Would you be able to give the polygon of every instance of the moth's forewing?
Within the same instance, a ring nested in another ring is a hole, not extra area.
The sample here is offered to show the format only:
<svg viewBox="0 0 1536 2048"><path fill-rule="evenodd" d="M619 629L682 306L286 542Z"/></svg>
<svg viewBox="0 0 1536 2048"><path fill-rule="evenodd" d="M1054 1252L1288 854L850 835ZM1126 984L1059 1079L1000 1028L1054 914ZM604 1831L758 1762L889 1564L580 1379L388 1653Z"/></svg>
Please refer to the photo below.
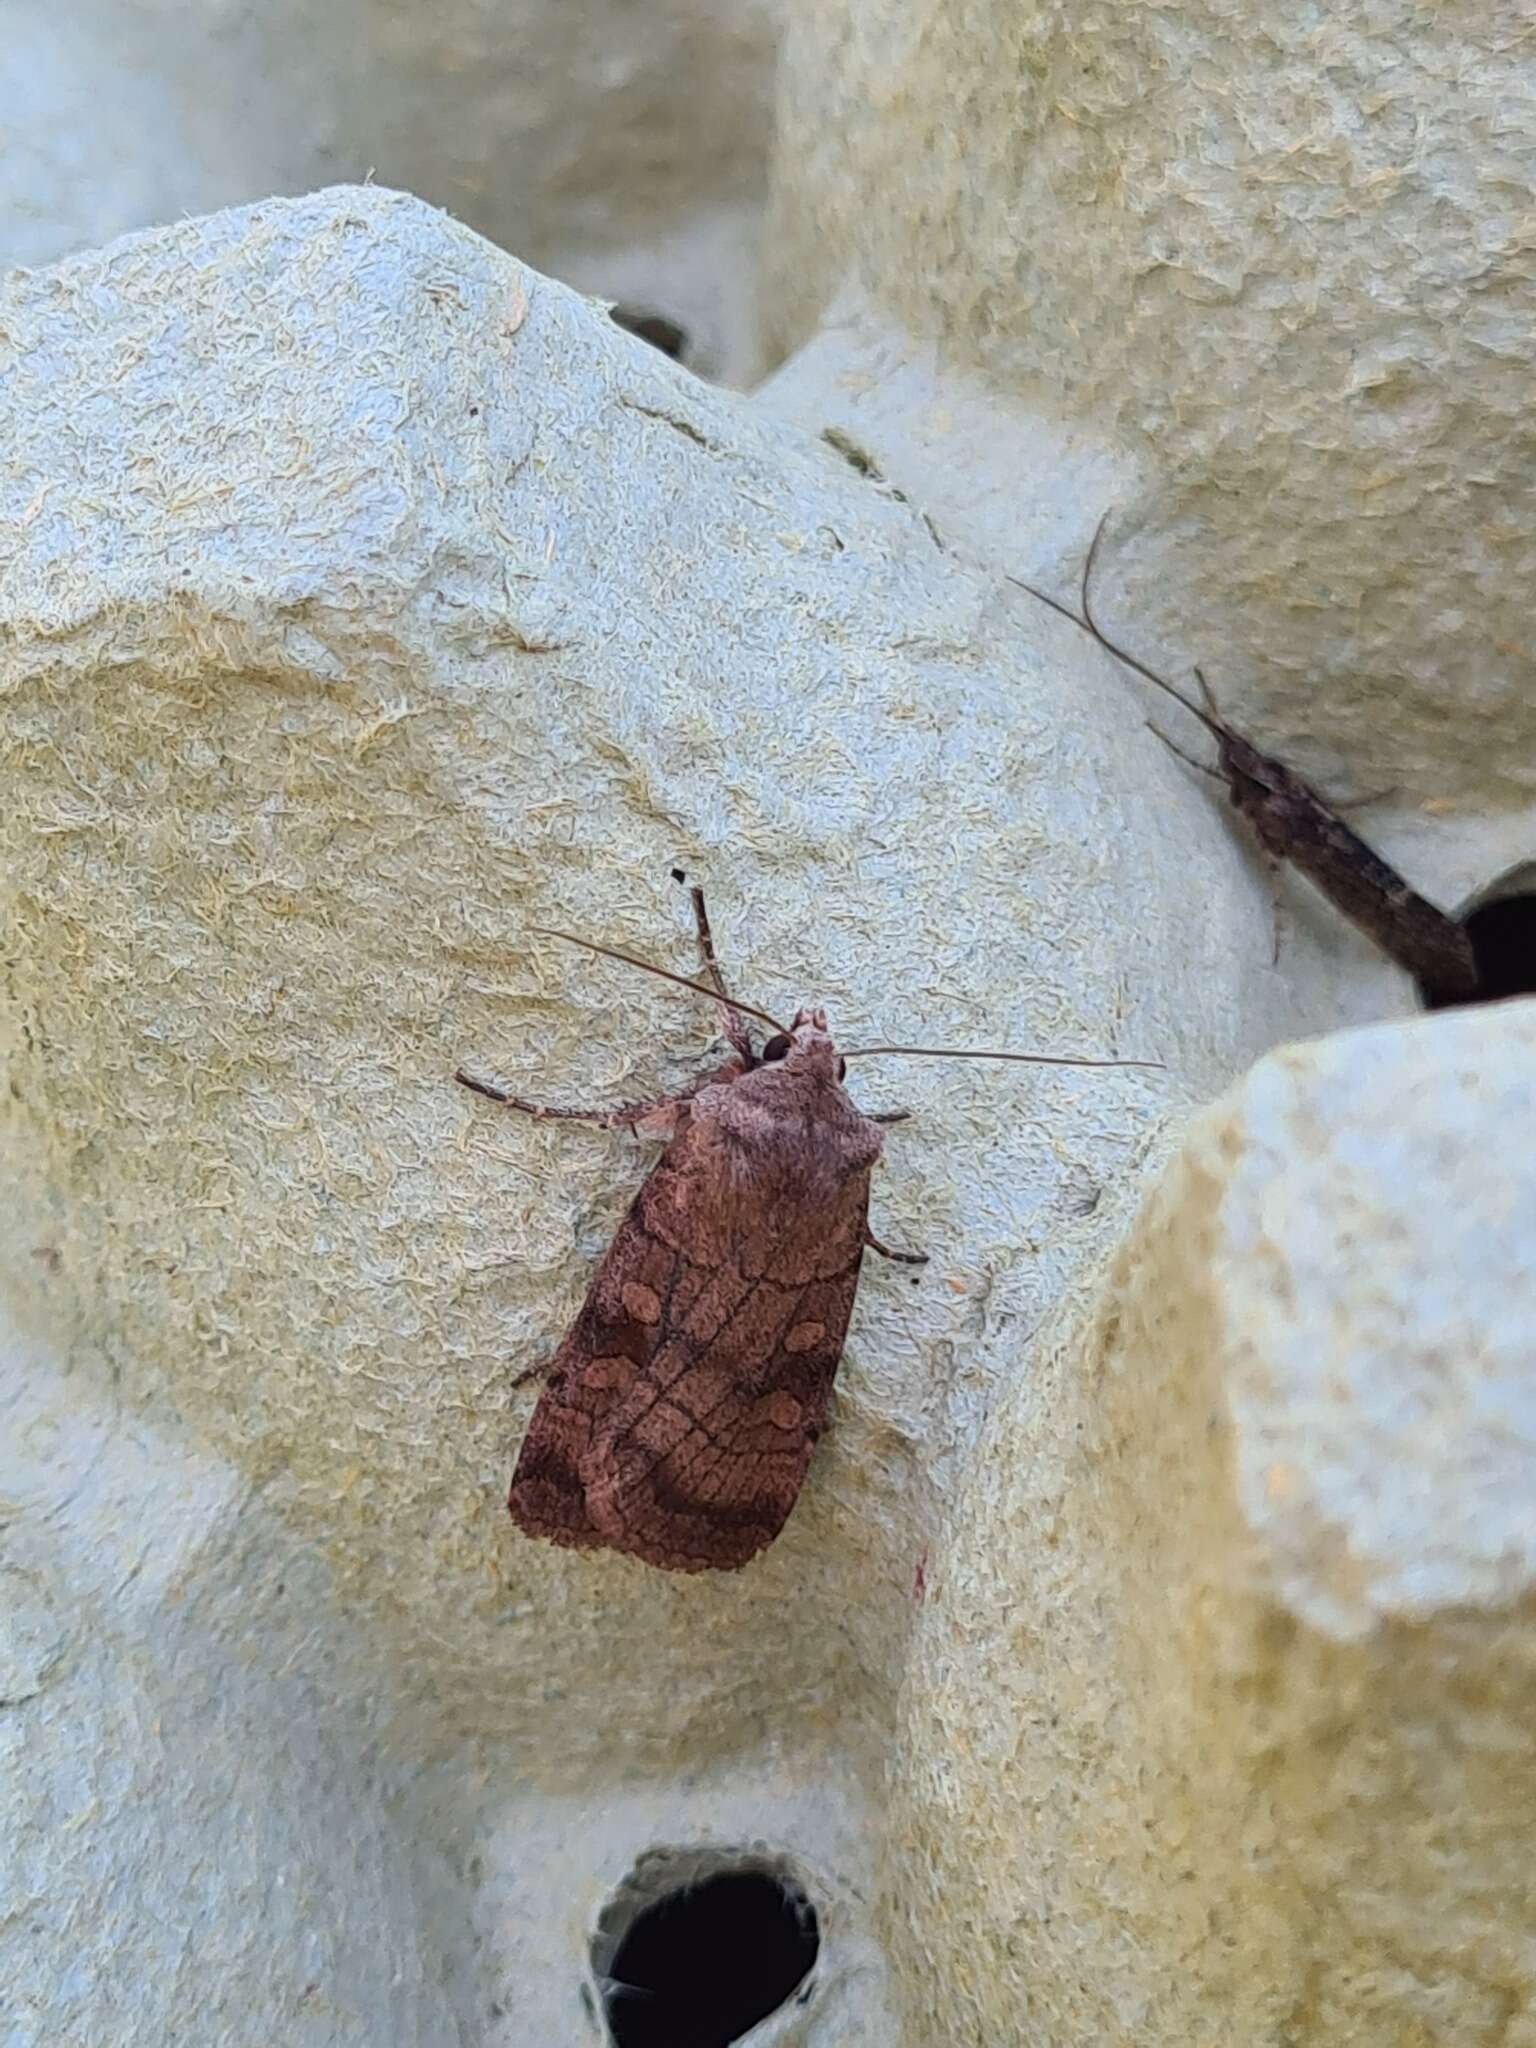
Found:
<svg viewBox="0 0 1536 2048"><path fill-rule="evenodd" d="M637 1379L648 1371L658 1332L655 1321L626 1312L623 1295L654 1283L658 1299L669 1290L673 1262L651 1238L641 1219L644 1185L603 1256L577 1317L559 1347L522 1444L507 1500L512 1517L528 1534L577 1548L610 1543L590 1519L581 1465ZM666 1168L670 1149L646 1181Z"/></svg>
<svg viewBox="0 0 1536 2048"><path fill-rule="evenodd" d="M736 1569L772 1542L794 1506L816 1438L822 1430L857 1288L878 1130L840 1098L825 1117L793 1120L794 1141L755 1150L750 1174L722 1135L705 1094L648 1177L599 1265L581 1311L561 1346L525 1437L508 1500L513 1517L528 1533L572 1546L604 1545L670 1570Z"/></svg>
<svg viewBox="0 0 1536 2048"><path fill-rule="evenodd" d="M753 1274L749 1263L717 1243L706 1265L680 1252L679 1295L691 1295L662 1331L649 1370L606 1420L581 1466L591 1518L612 1545L668 1570L736 1569L773 1541L793 1510L815 1442L823 1429L857 1287L868 1202L869 1169L865 1166L845 1182L834 1205L799 1213L775 1246L780 1276L792 1268L795 1279Z"/></svg>

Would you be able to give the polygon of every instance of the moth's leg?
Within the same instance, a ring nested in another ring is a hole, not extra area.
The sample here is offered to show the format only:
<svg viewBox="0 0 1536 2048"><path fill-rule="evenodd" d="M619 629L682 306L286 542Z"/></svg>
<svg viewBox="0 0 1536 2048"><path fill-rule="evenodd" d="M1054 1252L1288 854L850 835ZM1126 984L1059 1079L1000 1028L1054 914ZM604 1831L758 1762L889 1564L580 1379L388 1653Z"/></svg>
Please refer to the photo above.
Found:
<svg viewBox="0 0 1536 2048"><path fill-rule="evenodd" d="M531 1381L545 1379L553 1368L554 1360L553 1354L549 1359L516 1375L510 1384L511 1390L517 1390Z"/></svg>
<svg viewBox="0 0 1536 2048"><path fill-rule="evenodd" d="M608 1109L590 1109L567 1106L543 1105L512 1095L461 1070L456 1071L455 1079L463 1086L501 1105L514 1108L538 1120L560 1120L585 1122L609 1129L630 1127L642 1130L644 1135L670 1136L679 1108L688 1098L677 1095L664 1095L644 1102L618 1105Z"/></svg>
<svg viewBox="0 0 1536 2048"><path fill-rule="evenodd" d="M1145 720L1147 728L1175 755L1193 769L1226 786L1226 778L1216 769L1192 756L1180 747L1153 721Z"/></svg>
<svg viewBox="0 0 1536 2048"><path fill-rule="evenodd" d="M698 946L704 974L722 1000L717 1003L717 1013L723 1034L748 1070L757 1064L751 1040L743 1019L728 1003L728 993L716 955L702 888L695 884L690 889L695 919Z"/></svg>
<svg viewBox="0 0 1536 2048"><path fill-rule="evenodd" d="M1265 864L1272 905L1273 933L1271 966L1278 965L1282 941L1283 919L1282 860L1274 854L1266 851Z"/></svg>
<svg viewBox="0 0 1536 2048"><path fill-rule="evenodd" d="M1193 673L1198 684L1205 709L1211 717L1219 722L1221 715L1213 692L1200 666L1193 666Z"/></svg>
<svg viewBox="0 0 1536 2048"><path fill-rule="evenodd" d="M866 1225L864 1236L864 1244L892 1262L914 1265L929 1263L929 1255L922 1253L915 1253L893 1250L887 1247L876 1238Z"/></svg>
<svg viewBox="0 0 1536 2048"><path fill-rule="evenodd" d="M906 1109L899 1109L894 1111L866 1113L868 1120L881 1125L891 1125L910 1120L915 1113Z"/></svg>

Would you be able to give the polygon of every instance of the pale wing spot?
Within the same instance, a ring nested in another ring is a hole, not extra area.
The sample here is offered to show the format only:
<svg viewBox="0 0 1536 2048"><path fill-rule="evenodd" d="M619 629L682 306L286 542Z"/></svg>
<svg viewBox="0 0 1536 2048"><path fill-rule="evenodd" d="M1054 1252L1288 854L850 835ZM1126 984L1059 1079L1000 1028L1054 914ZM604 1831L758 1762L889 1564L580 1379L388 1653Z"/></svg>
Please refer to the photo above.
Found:
<svg viewBox="0 0 1536 2048"><path fill-rule="evenodd" d="M801 1430L803 1422L803 1411L801 1403L788 1393L781 1390L767 1397L760 1406L759 1413L763 1420L782 1432L798 1434Z"/></svg>
<svg viewBox="0 0 1536 2048"><path fill-rule="evenodd" d="M825 1325L822 1321L808 1320L795 1324L788 1332L783 1341L783 1349L790 1354L797 1354L810 1350L820 1342L825 1334Z"/></svg>
<svg viewBox="0 0 1536 2048"><path fill-rule="evenodd" d="M637 1321L648 1326L655 1326L661 1319L661 1300L655 1290L641 1282L631 1280L624 1283L621 1292L621 1299L624 1310Z"/></svg>
<svg viewBox="0 0 1536 2048"><path fill-rule="evenodd" d="M634 1380L635 1367L628 1358L616 1354L593 1358L582 1367L581 1382L583 1386L594 1391L622 1390Z"/></svg>

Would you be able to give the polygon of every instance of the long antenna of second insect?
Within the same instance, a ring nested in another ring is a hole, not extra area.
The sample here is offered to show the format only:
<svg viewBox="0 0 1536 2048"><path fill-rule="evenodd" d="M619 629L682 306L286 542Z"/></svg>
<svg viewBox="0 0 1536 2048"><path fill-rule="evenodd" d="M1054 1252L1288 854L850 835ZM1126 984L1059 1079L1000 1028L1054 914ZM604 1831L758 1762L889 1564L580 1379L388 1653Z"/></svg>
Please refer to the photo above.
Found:
<svg viewBox="0 0 1536 2048"><path fill-rule="evenodd" d="M689 989L744 1015L750 1016L770 1026L774 1032L787 1035L785 1026L768 1013L756 1007L722 995L719 990L707 984L688 978L631 954L554 928L529 927L537 935L554 937L598 955L616 960Z"/></svg>
<svg viewBox="0 0 1536 2048"><path fill-rule="evenodd" d="M1107 509L1097 524L1083 566L1080 594L1081 613L1020 578L1008 574L1007 579L1088 633L1113 657L1169 696L1203 724L1218 739L1226 737L1226 729L1219 719L1115 641L1101 628L1093 614L1090 601L1090 585L1098 550L1110 515Z"/></svg>

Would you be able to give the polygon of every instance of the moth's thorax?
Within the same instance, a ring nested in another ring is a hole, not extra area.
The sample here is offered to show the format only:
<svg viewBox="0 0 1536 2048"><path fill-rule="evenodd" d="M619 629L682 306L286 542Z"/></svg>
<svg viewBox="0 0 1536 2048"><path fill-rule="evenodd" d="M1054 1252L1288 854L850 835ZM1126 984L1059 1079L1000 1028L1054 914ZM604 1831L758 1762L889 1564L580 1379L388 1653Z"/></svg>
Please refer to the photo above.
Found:
<svg viewBox="0 0 1536 2048"><path fill-rule="evenodd" d="M839 1056L822 1009L798 1010L790 1031L791 1046L782 1058L762 1063L696 1098L695 1114L713 1122L732 1152L735 1171L745 1174L783 1173L832 1186L849 1173L871 1165L882 1149L880 1128L860 1111L841 1086Z"/></svg>

